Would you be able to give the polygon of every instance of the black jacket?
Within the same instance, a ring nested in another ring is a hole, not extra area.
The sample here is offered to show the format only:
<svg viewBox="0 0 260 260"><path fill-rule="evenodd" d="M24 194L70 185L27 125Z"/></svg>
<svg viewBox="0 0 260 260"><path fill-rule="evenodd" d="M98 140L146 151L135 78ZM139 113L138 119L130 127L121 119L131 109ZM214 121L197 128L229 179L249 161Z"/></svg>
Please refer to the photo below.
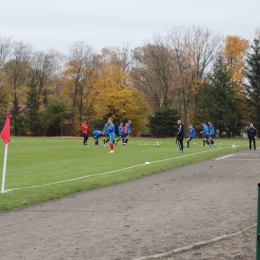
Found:
<svg viewBox="0 0 260 260"><path fill-rule="evenodd" d="M248 134L248 138L251 139L255 138L256 136L256 131L255 127L249 127L247 132Z"/></svg>
<svg viewBox="0 0 260 260"><path fill-rule="evenodd" d="M184 139L184 126L185 125L181 124L178 126L177 137L179 139Z"/></svg>

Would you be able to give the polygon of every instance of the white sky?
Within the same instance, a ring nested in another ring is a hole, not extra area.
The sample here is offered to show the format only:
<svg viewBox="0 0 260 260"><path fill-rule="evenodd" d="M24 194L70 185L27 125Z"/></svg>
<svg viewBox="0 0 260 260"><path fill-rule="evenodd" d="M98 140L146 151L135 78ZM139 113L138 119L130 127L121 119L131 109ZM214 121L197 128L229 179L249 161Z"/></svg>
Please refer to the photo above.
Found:
<svg viewBox="0 0 260 260"><path fill-rule="evenodd" d="M253 38L255 29L260 26L260 0L141 0L0 0L0 37L11 37L15 40L29 43L34 46L35 50L40 50L45 51L49 48L53 48L67 55L70 46L73 42L82 41L91 46L98 52L105 46L117 46L121 47L127 43L133 48L142 45L146 39L151 39L154 33L166 34L167 30L176 26L191 26L193 25L211 29L213 32L218 33L223 36L228 35L239 35L249 39Z"/></svg>

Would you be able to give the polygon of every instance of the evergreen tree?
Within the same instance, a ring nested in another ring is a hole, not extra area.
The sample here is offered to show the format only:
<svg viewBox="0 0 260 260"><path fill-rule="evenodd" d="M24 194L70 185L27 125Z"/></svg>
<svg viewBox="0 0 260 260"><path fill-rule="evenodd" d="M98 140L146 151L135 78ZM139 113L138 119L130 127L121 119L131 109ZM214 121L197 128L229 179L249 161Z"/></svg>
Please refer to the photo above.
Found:
<svg viewBox="0 0 260 260"><path fill-rule="evenodd" d="M155 111L153 117L152 115L148 115L148 122L147 126L149 127L151 134L157 137L166 137L175 136L177 131L177 129L178 111L174 109L166 109L164 110L160 109L162 110L157 110Z"/></svg>
<svg viewBox="0 0 260 260"><path fill-rule="evenodd" d="M40 135L43 129L43 127L39 114L39 106L40 106L38 94L37 84L34 79L31 79L31 81L28 86L29 86L29 89L27 93L27 101L26 103L27 107L27 111L26 112L27 116L28 134L31 135Z"/></svg>
<svg viewBox="0 0 260 260"><path fill-rule="evenodd" d="M255 38L254 43L251 47L252 51L248 56L247 62L247 66L244 72L248 82L248 84L246 84L246 90L249 112L249 120L253 120L252 121L257 129L258 136L260 136L260 132L259 134L260 128L260 40Z"/></svg>
<svg viewBox="0 0 260 260"><path fill-rule="evenodd" d="M55 99L47 105L46 109L41 113L46 125L46 132L48 136L59 136L63 134L62 131L62 121L66 119L69 119L69 114L70 113L66 112L67 108L65 103L61 100L59 99Z"/></svg>
<svg viewBox="0 0 260 260"><path fill-rule="evenodd" d="M232 83L231 76L228 70L222 61L220 56L214 65L213 71L209 77L209 83L205 84L202 88L201 92L199 96L199 104L198 109L196 112L198 118L202 121L210 121L214 123L215 129L219 129L220 135L225 133L229 136L239 135L241 129L243 125L242 119L242 115L239 108L241 107L240 100L236 98L236 93L234 89L234 83Z"/></svg>

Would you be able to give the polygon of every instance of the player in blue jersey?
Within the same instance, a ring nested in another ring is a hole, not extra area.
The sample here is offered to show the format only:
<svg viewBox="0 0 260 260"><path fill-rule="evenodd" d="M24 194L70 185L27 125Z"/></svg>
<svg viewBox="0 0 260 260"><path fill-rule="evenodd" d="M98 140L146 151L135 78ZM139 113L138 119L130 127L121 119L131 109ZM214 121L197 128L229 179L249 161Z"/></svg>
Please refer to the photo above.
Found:
<svg viewBox="0 0 260 260"><path fill-rule="evenodd" d="M128 143L129 136L131 131L131 120L128 120L128 123L126 125L125 136L125 140L123 144L123 145L127 145Z"/></svg>
<svg viewBox="0 0 260 260"><path fill-rule="evenodd" d="M113 123L113 119L111 118L109 118L108 121L108 126L109 140L110 152L108 153L114 153L114 145L115 131L115 127Z"/></svg>
<svg viewBox="0 0 260 260"><path fill-rule="evenodd" d="M92 134L95 142L95 146L98 146L99 145L98 141L99 137L103 136L102 135L102 132L99 130L95 130Z"/></svg>
<svg viewBox="0 0 260 260"><path fill-rule="evenodd" d="M104 126L103 133L104 131L104 136L103 134L104 138L103 140L104 146L107 146L107 142L109 141L109 137L108 126L109 126L107 122Z"/></svg>
<svg viewBox="0 0 260 260"><path fill-rule="evenodd" d="M188 135L189 137L187 139L187 148L189 148L189 142L196 136L196 132L195 128L191 125L189 125L190 131Z"/></svg>
<svg viewBox="0 0 260 260"><path fill-rule="evenodd" d="M201 132L203 135L203 141L208 145L206 146L211 146L211 144L209 142L208 138L209 134L209 130L208 127L205 122L202 123L203 129Z"/></svg>
<svg viewBox="0 0 260 260"><path fill-rule="evenodd" d="M215 147L215 144L213 139L215 134L214 127L212 123L210 122L208 122L209 128L209 134L210 144Z"/></svg>
<svg viewBox="0 0 260 260"><path fill-rule="evenodd" d="M120 125L118 127L118 135L119 137L115 143L116 146L117 144L120 140L122 138L123 139L123 143L124 143L124 139L123 126L123 122L120 122Z"/></svg>

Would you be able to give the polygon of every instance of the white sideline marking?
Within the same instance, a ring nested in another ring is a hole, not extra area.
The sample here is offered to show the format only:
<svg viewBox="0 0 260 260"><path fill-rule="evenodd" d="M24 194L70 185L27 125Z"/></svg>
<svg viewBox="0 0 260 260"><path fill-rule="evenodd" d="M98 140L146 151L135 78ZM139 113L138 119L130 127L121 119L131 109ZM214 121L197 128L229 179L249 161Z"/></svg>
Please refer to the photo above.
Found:
<svg viewBox="0 0 260 260"><path fill-rule="evenodd" d="M145 260L156 259L160 259L163 257L168 257L173 255L179 253L193 249L197 247L210 244L221 240L235 236L247 231L258 226L255 224L251 226L232 234L219 236L215 238L208 240L199 242L183 247L175 249L169 252L158 254L149 256L141 257L134 260Z"/></svg>
<svg viewBox="0 0 260 260"><path fill-rule="evenodd" d="M215 159L218 160L220 160L234 155L232 154L228 155Z"/></svg>
<svg viewBox="0 0 260 260"><path fill-rule="evenodd" d="M49 186L57 184L65 183L92 177L100 176L127 170L144 166L147 166L147 164L143 163L145 164L141 164L124 168L123 168L116 170L100 173L97 174L87 175L71 179L54 182L50 183L32 186L16 188L9 189L5 190L5 192L9 192L14 190L29 189L41 187ZM181 156L177 157L164 159L152 162L149 163L152 164L153 164L171 160L181 159L181 158L190 156L207 152L214 151L214 149L211 150L203 151L186 155ZM222 147L221 149L223 149Z"/></svg>

